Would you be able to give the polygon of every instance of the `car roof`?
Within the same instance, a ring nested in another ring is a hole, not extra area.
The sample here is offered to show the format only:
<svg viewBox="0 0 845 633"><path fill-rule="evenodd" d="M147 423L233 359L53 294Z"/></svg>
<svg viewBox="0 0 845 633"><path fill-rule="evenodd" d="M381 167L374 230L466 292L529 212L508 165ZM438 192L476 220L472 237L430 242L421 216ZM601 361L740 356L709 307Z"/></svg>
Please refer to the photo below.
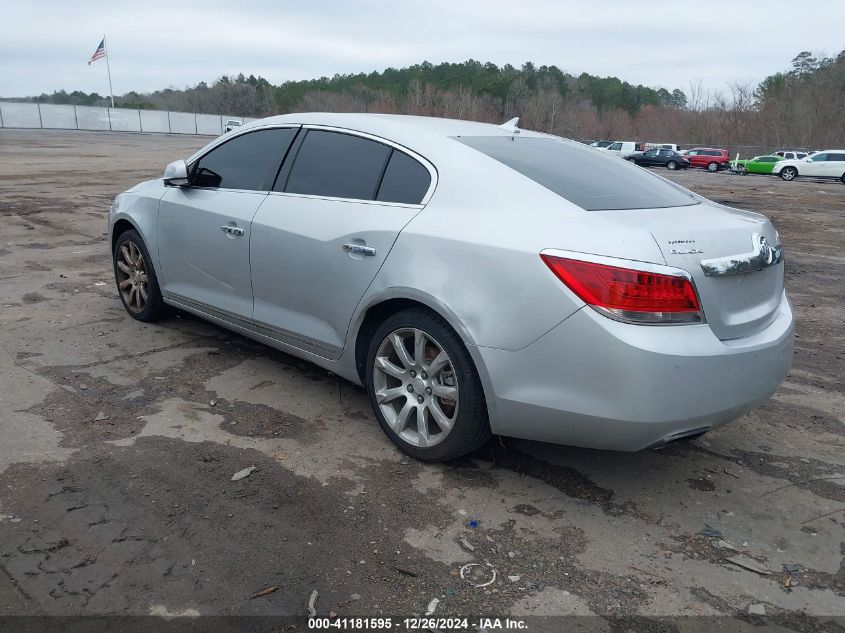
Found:
<svg viewBox="0 0 845 633"><path fill-rule="evenodd" d="M511 133L494 124L463 120L421 116L368 113L341 113L318 112L314 113L294 113L269 117L251 122L243 127L258 127L267 125L284 124L323 125L349 129L380 136L391 138L398 133L402 135L423 134L447 137L466 135L510 135Z"/></svg>

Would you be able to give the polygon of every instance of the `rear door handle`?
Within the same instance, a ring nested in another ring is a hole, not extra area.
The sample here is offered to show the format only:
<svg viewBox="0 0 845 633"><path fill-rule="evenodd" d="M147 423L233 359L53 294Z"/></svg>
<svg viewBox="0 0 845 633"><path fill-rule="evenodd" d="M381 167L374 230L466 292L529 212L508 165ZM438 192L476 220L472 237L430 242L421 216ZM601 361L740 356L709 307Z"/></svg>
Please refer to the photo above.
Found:
<svg viewBox="0 0 845 633"><path fill-rule="evenodd" d="M375 248L363 245L355 244L351 243L343 244L343 250L349 253L354 254L358 254L366 256L375 256L376 252Z"/></svg>
<svg viewBox="0 0 845 633"><path fill-rule="evenodd" d="M223 232L235 236L240 236L244 235L244 229L237 227L228 225L224 225L220 227Z"/></svg>

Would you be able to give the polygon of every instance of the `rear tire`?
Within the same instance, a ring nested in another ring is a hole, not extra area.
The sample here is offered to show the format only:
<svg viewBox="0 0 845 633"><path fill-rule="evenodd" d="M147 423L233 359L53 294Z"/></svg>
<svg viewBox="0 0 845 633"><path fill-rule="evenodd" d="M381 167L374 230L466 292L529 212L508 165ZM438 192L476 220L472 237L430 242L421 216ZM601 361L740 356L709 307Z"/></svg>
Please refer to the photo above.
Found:
<svg viewBox="0 0 845 633"><path fill-rule="evenodd" d="M709 162L706 167L709 172L714 173L718 171L719 169L719 164L715 162Z"/></svg>
<svg viewBox="0 0 845 633"><path fill-rule="evenodd" d="M113 266L118 292L125 309L134 319L145 322L158 321L166 315L166 306L163 301L152 260L142 238L133 228L119 235L113 253Z"/></svg>
<svg viewBox="0 0 845 633"><path fill-rule="evenodd" d="M675 161L668 161L666 165L667 169L671 170L675 170L679 167Z"/></svg>
<svg viewBox="0 0 845 633"><path fill-rule="evenodd" d="M785 181L791 181L795 179L798 175L797 169L791 166L787 166L782 169L780 173L780 177Z"/></svg>
<svg viewBox="0 0 845 633"><path fill-rule="evenodd" d="M410 456L423 461L447 461L469 453L485 444L491 436L484 393L479 377L469 353L458 335L442 317L421 306L400 311L381 323L370 340L366 364L367 392L374 412L383 431L399 449Z"/></svg>

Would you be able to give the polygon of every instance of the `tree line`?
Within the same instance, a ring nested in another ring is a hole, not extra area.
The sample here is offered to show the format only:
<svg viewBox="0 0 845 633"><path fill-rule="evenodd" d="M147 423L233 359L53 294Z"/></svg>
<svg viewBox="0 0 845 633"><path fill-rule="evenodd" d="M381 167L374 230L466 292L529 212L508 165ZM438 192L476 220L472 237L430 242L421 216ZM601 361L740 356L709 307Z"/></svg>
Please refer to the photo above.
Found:
<svg viewBox="0 0 845 633"><path fill-rule="evenodd" d="M791 68L765 78L758 86L748 82L731 82L721 91L705 91L701 82L692 82L685 90L634 85L615 77L569 74L554 66L536 66L528 61L519 68L470 60L460 63L422 64L379 72L348 74L274 85L262 77L238 75L182 89L170 88L149 93L130 92L114 99L119 107L159 109L259 117L294 111L382 112L451 117L498 123L519 115L520 126L578 139L632 140L716 145L733 148L745 146L818 148L845 145L845 49L835 57L821 57L803 51L792 60ZM106 98L96 93L58 91L33 98L38 102L84 105L106 105Z"/></svg>

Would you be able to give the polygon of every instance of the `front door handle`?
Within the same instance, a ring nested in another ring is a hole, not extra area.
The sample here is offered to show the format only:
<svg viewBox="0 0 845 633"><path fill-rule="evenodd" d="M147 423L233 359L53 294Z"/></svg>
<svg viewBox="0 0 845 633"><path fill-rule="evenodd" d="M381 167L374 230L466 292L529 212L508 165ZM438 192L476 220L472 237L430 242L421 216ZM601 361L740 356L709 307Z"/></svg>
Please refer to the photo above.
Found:
<svg viewBox="0 0 845 633"><path fill-rule="evenodd" d="M357 254L367 256L375 256L376 252L375 248L363 245L356 244L352 243L343 244L343 250L349 253L353 254Z"/></svg>
<svg viewBox="0 0 845 633"><path fill-rule="evenodd" d="M223 232L235 236L240 236L244 235L244 229L237 227L228 225L224 225L220 227Z"/></svg>

